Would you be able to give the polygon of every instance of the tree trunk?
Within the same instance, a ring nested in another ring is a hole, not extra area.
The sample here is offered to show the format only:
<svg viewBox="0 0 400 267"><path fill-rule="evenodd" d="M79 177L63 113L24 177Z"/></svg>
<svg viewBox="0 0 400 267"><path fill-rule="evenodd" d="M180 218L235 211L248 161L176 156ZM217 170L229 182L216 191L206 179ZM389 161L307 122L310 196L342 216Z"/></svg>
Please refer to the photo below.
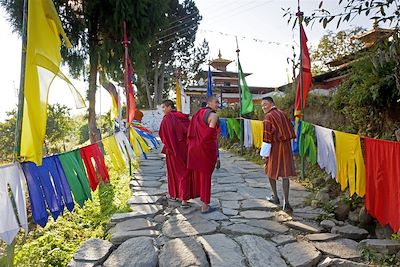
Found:
<svg viewBox="0 0 400 267"><path fill-rule="evenodd" d="M154 74L154 104L155 108L159 103L158 102L160 92L159 91L158 81L159 75L159 71L158 62L155 67Z"/></svg>
<svg viewBox="0 0 400 267"><path fill-rule="evenodd" d="M96 119L95 105L96 101L97 77L98 73L97 69L98 67L98 57L97 44L98 46L97 37L97 31L96 27L97 23L92 23L94 29L91 29L89 36L89 62L90 66L89 75L89 87L87 95L87 98L89 102L88 115L88 123L89 137L92 144L100 140L101 140L101 131L97 128Z"/></svg>
<svg viewBox="0 0 400 267"><path fill-rule="evenodd" d="M151 96L150 87L147 79L147 75L145 71L142 77L142 83L145 88L147 97L148 105L150 109L153 109L154 105L153 107L153 102Z"/></svg>
<svg viewBox="0 0 400 267"><path fill-rule="evenodd" d="M159 77L159 83L158 81L159 90L158 88L159 93L158 97L159 95L158 101L157 99L158 104L161 104L163 99L164 85L164 80L165 68L165 64L163 63L161 63Z"/></svg>

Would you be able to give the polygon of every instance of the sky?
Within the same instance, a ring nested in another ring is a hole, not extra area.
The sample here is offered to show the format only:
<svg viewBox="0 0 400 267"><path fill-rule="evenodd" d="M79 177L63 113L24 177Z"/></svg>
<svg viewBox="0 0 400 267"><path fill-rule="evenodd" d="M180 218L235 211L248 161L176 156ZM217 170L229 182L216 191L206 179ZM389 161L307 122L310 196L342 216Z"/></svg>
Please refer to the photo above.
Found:
<svg viewBox="0 0 400 267"><path fill-rule="evenodd" d="M205 39L208 41L210 50L209 59L216 58L220 49L223 58L236 60L236 35L240 51L240 60L244 72L253 73L247 78L247 83L252 86L277 87L286 83L291 76L291 68L287 63L287 58L293 56L292 45L295 45L298 54L299 35L298 28L292 29L283 16L282 8L290 8L297 11L297 0L195 0L203 19L200 24L196 39L197 44ZM0 99L0 122L7 118L6 112L16 108L17 100L17 89L19 85L21 49L21 41L18 35L14 33L6 19L5 11L0 8L0 34L1 38L0 47L0 69L1 85L3 93ZM329 30L335 31L361 26L368 29L372 28L372 21L365 17L361 16L349 23L345 23L337 30L335 22L324 30L321 24L315 23L313 27L305 27L309 46L315 46L320 38ZM72 110L71 114L78 114L85 111L75 109L73 99L66 85L61 82L55 82L50 90L49 103L59 103L69 106ZM96 96L97 100L96 112L108 112L111 105L111 99L106 90L99 89ZM320 0L300 0L303 13L309 14L318 7ZM333 12L342 10L338 5L336 0L324 1L324 7ZM76 88L86 97L87 83L77 80L72 80ZM237 67L235 63L231 63L227 70L236 71ZM63 72L68 75L68 70L63 67Z"/></svg>

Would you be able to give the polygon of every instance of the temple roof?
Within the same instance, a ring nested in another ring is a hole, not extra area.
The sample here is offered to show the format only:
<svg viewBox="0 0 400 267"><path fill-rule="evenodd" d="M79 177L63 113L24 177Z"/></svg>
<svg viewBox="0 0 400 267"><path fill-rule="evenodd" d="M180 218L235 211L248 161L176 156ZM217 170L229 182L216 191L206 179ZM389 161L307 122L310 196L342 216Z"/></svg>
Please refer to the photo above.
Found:
<svg viewBox="0 0 400 267"><path fill-rule="evenodd" d="M222 58L221 51L219 50L218 58L214 59L211 60L210 64L213 68L217 70L226 71L226 69L227 65L228 65L234 61Z"/></svg>

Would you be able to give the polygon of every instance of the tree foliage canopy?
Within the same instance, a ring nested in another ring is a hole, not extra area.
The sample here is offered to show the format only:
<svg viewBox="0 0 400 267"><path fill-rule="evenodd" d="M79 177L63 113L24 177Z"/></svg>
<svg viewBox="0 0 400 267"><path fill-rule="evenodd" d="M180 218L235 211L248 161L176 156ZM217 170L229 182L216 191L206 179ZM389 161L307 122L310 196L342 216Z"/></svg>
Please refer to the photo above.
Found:
<svg viewBox="0 0 400 267"><path fill-rule="evenodd" d="M340 31L336 33L330 31L325 35L321 39L318 44L316 48L312 48L311 51L312 65L313 63L312 70L314 75L323 73L329 71L336 69L328 64L335 60L339 60L343 58L354 54L359 51L363 48L363 44L358 40L353 37L357 36L364 29L360 28L356 28L351 30L345 31Z"/></svg>

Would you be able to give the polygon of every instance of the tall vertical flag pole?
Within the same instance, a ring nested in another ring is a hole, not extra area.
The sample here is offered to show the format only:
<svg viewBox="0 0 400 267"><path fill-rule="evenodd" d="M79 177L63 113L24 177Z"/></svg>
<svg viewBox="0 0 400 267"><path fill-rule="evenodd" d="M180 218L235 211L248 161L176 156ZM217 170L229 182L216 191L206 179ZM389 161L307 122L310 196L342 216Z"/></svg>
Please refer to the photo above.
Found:
<svg viewBox="0 0 400 267"><path fill-rule="evenodd" d="M130 82L130 80L128 76L128 46L130 42L128 41L126 27L126 23L124 20L123 24L124 36L123 44L124 48L124 83L126 94L126 119L127 137L129 141L130 142L131 142L130 137L130 122L128 122L130 106L129 103L129 97L128 82ZM132 176L132 173L131 158L129 158L129 175Z"/></svg>
<svg viewBox="0 0 400 267"><path fill-rule="evenodd" d="M21 60L20 81L20 85L18 97L18 106L16 126L15 133L15 145L14 154L15 160L18 160L20 156L21 146L22 129L22 125L24 105L24 97L25 75L26 62L27 40L27 32L28 0L24 0L23 9L23 14L22 37Z"/></svg>
<svg viewBox="0 0 400 267"><path fill-rule="evenodd" d="M236 50L238 62L238 79L239 97L239 110L240 128L240 141L241 155L243 155L243 134L244 134L243 127L242 108L242 92L240 84L240 73L239 62L239 58L240 48L239 50L237 35L236 38L237 50Z"/></svg>
<svg viewBox="0 0 400 267"><path fill-rule="evenodd" d="M302 122L304 119L304 104L303 97L304 99L303 84L303 42L302 37L301 30L303 19L304 12L303 14L300 9L300 0L298 0L298 13L297 11L296 15L298 18L299 25L300 41L300 67L299 78L300 90L301 120ZM304 156L300 155L301 163L301 178L304 179L305 175L305 163Z"/></svg>
<svg viewBox="0 0 400 267"><path fill-rule="evenodd" d="M22 131L22 125L24 106L24 100L25 78L26 61L27 41L27 31L28 9L28 0L24 0L23 5L23 13L22 36L21 58L20 79L20 85L18 95L17 119L16 121L15 136L14 159L16 161L20 160L21 145ZM14 259L15 240L9 245L7 245L7 267L12 267Z"/></svg>

